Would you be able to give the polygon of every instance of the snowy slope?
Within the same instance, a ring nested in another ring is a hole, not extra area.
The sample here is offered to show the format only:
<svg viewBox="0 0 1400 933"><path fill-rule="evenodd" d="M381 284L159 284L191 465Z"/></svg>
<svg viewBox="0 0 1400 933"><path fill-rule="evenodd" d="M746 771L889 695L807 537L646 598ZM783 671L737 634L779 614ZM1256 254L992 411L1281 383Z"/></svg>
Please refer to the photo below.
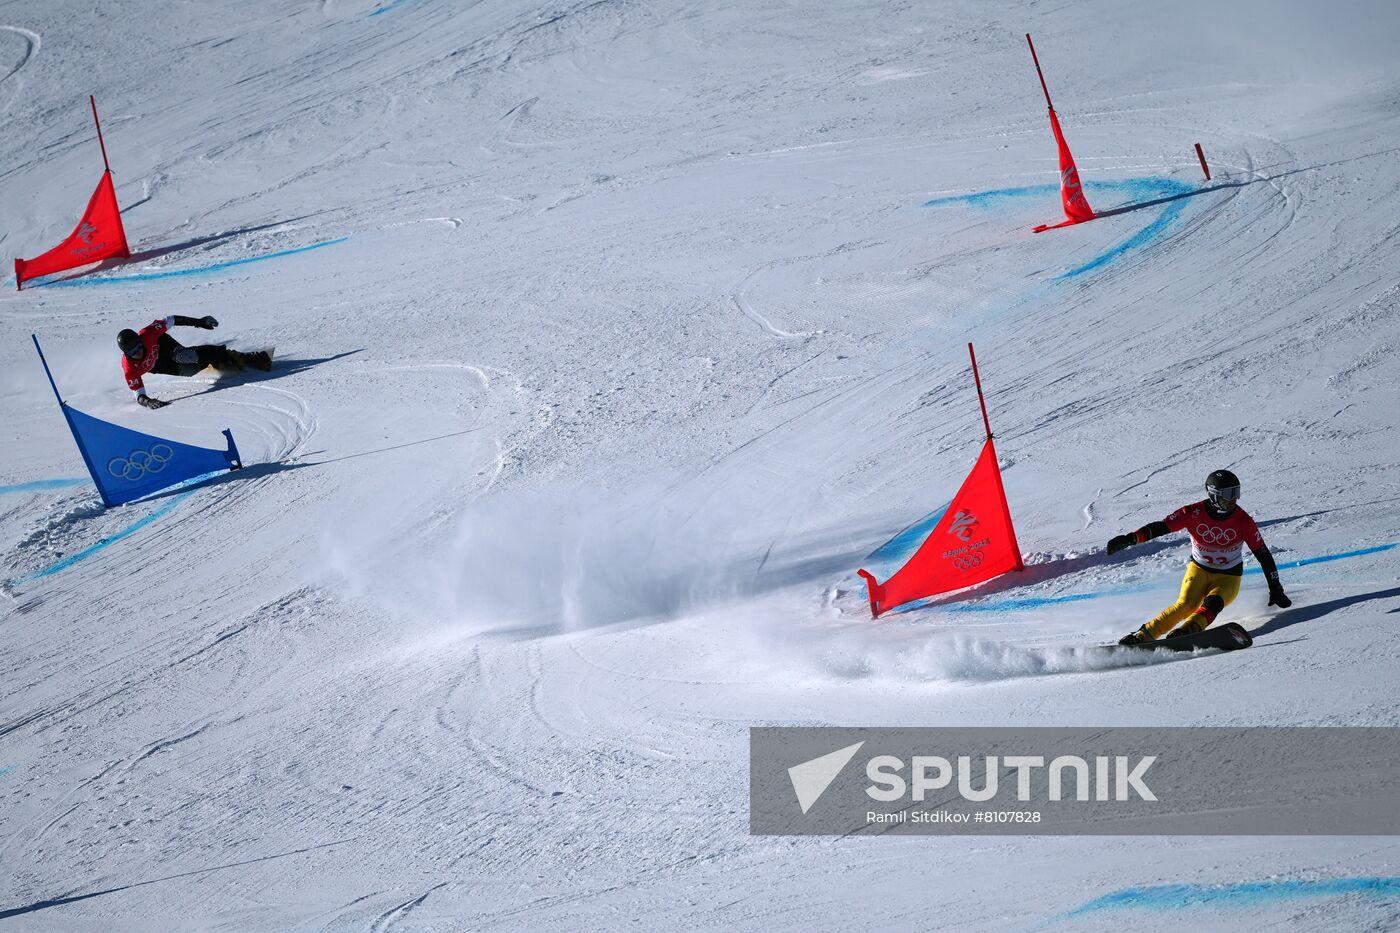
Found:
<svg viewBox="0 0 1400 933"><path fill-rule="evenodd" d="M1388 928L1400 919L1398 847L1390 838L761 838L747 835L747 729L754 725L1400 725L1393 628L1400 603L1400 377L1395 250L1400 229L1400 17L1388 3L1242 5L889 3L361 0L222 4L0 3L0 252L32 257L67 234L102 168L84 99L96 95L135 261L19 293L0 287L0 579L0 919L24 929L868 928L1095 929ZM1107 561L1102 542L1198 497L1203 476L1222 465L1238 472L1296 605L1269 610L1257 575L1224 615L1256 631L1250 652L1123 669L1075 650L1125 633L1175 598L1186 547L1172 538ZM1027 571L966 600L869 621L856 568L891 572L909 550L888 542L946 504L975 458L981 428L964 347L975 342ZM230 426L250 468L207 485L103 512L45 382L28 335L38 333L66 398L95 416L211 447ZM169 313L214 314L234 347L276 346L279 366L267 377L149 379L168 409L139 410L120 380L114 332ZM1055 152L1022 34L1032 32L1093 205L1133 208L1081 227L1032 236L1030 226L1058 219ZM1191 885L1243 886L1202 902ZM1204 182L1192 143L1202 143L1216 177Z"/></svg>

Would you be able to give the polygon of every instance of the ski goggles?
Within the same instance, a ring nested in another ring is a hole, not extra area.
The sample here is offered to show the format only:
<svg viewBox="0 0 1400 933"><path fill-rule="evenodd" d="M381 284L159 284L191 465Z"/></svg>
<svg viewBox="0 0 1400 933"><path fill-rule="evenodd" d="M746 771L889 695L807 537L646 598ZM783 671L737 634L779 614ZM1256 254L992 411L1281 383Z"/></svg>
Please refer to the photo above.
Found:
<svg viewBox="0 0 1400 933"><path fill-rule="evenodd" d="M1233 503L1237 501L1240 495L1240 486L1221 487L1209 486L1205 487L1212 502L1226 502Z"/></svg>
<svg viewBox="0 0 1400 933"><path fill-rule="evenodd" d="M126 357L133 360L140 360L145 356L146 350L144 344L139 343L122 351Z"/></svg>

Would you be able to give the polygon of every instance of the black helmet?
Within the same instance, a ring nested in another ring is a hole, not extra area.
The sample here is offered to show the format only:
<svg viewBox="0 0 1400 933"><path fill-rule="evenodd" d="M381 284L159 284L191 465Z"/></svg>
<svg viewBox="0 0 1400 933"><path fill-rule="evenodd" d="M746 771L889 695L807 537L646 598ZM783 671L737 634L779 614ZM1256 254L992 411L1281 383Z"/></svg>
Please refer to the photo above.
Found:
<svg viewBox="0 0 1400 933"><path fill-rule="evenodd" d="M139 336L134 330L128 329L122 329L117 336L117 343L124 355L132 356L134 350L140 347L144 354L144 347Z"/></svg>
<svg viewBox="0 0 1400 933"><path fill-rule="evenodd" d="M1240 481L1234 473L1228 470L1216 470L1209 474L1205 484L1209 499L1212 505L1227 511L1234 508L1236 502L1240 496Z"/></svg>

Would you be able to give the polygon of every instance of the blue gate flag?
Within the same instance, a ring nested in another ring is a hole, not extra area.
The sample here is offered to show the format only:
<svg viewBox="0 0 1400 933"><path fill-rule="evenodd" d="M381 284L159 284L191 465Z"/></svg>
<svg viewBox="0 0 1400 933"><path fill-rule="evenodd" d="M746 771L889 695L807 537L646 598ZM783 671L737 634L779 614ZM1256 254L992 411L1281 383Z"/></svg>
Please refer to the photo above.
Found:
<svg viewBox="0 0 1400 933"><path fill-rule="evenodd" d="M73 408L61 398L36 337L32 339L80 452L105 506L110 507L126 503L193 478L243 467L230 429L222 432L227 440L227 450L203 448L149 435L102 420Z"/></svg>

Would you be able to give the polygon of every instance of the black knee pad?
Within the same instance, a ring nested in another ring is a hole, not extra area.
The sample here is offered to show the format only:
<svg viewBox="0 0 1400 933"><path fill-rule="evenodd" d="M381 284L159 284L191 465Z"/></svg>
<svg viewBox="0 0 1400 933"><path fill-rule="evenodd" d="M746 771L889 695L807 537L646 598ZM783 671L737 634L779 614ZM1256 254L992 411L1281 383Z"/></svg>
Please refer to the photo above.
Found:
<svg viewBox="0 0 1400 933"><path fill-rule="evenodd" d="M1226 606L1223 598L1216 594L1210 594L1203 602L1203 606L1210 614L1213 619Z"/></svg>

